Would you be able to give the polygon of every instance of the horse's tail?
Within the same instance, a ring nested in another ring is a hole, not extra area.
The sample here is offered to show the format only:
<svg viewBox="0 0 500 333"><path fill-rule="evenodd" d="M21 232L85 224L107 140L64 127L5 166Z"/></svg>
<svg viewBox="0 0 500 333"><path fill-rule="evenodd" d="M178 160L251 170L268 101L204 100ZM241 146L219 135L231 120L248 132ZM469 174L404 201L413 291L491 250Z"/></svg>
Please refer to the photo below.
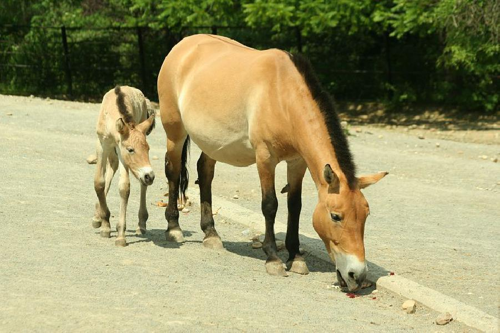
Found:
<svg viewBox="0 0 500 333"><path fill-rule="evenodd" d="M180 175L179 192L181 200L185 203L186 199L185 193L188 187L189 179L189 174L186 166L188 157L190 142L190 138L188 134L184 143L181 158L181 171Z"/></svg>

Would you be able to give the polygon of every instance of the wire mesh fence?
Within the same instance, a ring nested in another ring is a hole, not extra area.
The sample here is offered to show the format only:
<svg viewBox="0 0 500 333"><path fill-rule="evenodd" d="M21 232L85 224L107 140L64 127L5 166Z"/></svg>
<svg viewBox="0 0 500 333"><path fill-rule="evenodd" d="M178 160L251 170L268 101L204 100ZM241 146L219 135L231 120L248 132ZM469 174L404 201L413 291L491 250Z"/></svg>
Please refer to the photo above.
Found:
<svg viewBox="0 0 500 333"><path fill-rule="evenodd" d="M397 86L404 86L420 94L426 94L425 86L432 78L432 69L425 60L425 54L419 54L418 47L413 47L412 41L400 42L392 41L386 36L370 36L364 39L360 36L347 37L331 31L320 35L304 37L297 28L285 29L278 33L265 28L253 29L246 27L186 27L173 30L156 30L145 27L97 28L61 27L0 26L0 93L45 95L68 99L97 100L109 89L118 84L136 86L152 99L156 100L156 81L161 64L171 48L185 36L198 33L211 33L226 36L258 49L277 48L293 52L301 52L309 57L326 89L333 93L337 99L355 101L388 98Z"/></svg>

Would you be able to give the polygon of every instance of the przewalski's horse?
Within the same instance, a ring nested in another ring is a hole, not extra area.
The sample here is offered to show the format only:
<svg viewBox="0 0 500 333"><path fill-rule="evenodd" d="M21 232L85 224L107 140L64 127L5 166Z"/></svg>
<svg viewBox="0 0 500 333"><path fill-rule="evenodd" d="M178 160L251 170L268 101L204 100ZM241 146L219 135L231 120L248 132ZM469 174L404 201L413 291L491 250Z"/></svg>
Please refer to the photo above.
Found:
<svg viewBox="0 0 500 333"><path fill-rule="evenodd" d="M148 212L146 206L146 188L153 183L155 176L149 160L149 146L145 137L153 130L155 122L155 112L151 107L149 101L140 90L125 85L111 90L104 95L97 123L97 134L98 138L96 148L97 161L94 185L98 200L96 211L93 221L93 228L101 228L100 233L102 237L110 237L110 212L107 205L106 198L113 177L119 166L120 170L119 189L121 200L119 221L117 225L118 236L115 242L116 246L126 246L125 234L126 224L126 212L130 190L129 170L141 182L141 193L137 234L143 234L146 230L146 222L148 218Z"/></svg>
<svg viewBox="0 0 500 333"><path fill-rule="evenodd" d="M213 248L222 248L222 243L216 231L212 214L211 184L216 161L242 167L256 163L261 183L262 197L262 211L265 218L266 230L263 248L267 255L266 268L268 273L275 275L287 275L277 254L274 226L278 203L275 188L275 166L282 160L287 161L288 219L286 246L289 253L288 268L294 272L307 275L308 269L299 252L299 236L298 231L302 182L306 169L309 169L318 191L318 202L313 217L313 225L336 264L339 282L353 291L359 289L366 275L365 249L363 239L365 221L369 212L368 204L360 190L378 181L385 176L386 172L355 178L355 168L349 148L330 97L321 87L308 61L301 56L274 49L259 51L224 37L209 35L196 35L184 39L171 50L161 68L158 80L161 120L167 135L166 173L169 183L169 203L165 215L168 222L167 239L182 241L183 237L178 221L177 199L184 194L188 181L185 163L190 138L201 148L202 152L197 164L201 202L201 227L205 234L204 245Z"/></svg>

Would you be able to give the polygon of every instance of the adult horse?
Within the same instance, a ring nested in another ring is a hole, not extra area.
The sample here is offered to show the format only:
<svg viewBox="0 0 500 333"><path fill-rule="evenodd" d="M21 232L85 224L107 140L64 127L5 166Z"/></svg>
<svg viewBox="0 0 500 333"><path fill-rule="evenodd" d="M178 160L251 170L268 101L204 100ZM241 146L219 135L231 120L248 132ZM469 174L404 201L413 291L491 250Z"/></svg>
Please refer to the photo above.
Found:
<svg viewBox="0 0 500 333"><path fill-rule="evenodd" d="M161 120L167 135L167 150L165 158L165 171L169 184L169 202L165 215L168 222L167 239L182 242L183 238L178 219L177 198L184 195L188 182L186 162L190 138L203 150L197 164L201 203L201 227L205 234L203 244L210 248L222 248L222 243L216 231L212 214L211 184L216 161L242 167L256 163L260 179L262 194L262 211L265 218L266 228L263 249L267 255L266 268L269 274L286 275L282 262L277 254L274 226L278 203L275 191L275 166L281 161L287 161L288 221L286 247L289 253L288 268L293 272L308 274L308 269L299 251L298 231L302 182L306 169L309 169L318 191L318 203L313 215L313 225L336 264L339 282L353 291L359 289L366 276L365 252L363 239L365 221L369 212L368 204L360 190L378 181L385 176L386 172L355 178L355 168L349 148L330 97L321 87L308 61L303 57L275 49L261 51L250 48L228 38L212 35L195 35L184 39L173 48L164 61L158 79Z"/></svg>

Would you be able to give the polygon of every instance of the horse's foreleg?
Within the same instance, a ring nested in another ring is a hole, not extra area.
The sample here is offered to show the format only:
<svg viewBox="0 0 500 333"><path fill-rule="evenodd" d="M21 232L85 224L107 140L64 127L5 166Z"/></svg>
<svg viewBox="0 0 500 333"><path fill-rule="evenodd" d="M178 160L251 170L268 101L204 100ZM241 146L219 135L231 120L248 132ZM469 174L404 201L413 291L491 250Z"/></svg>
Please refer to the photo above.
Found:
<svg viewBox="0 0 500 333"><path fill-rule="evenodd" d="M201 224L200 222L201 228L205 234L203 245L208 248L215 249L219 249L223 248L222 242L216 230L212 212L212 195L211 186L214 174L215 165L216 161L210 158L202 152L197 164L198 177L200 190Z"/></svg>
<svg viewBox="0 0 500 333"><path fill-rule="evenodd" d="M96 228L102 227L100 233L102 237L110 238L110 224L109 220L110 216L110 212L107 205L106 198L106 192L105 179L107 160L110 152L109 148L105 147L101 141L98 141L96 148L97 161L96 166L96 172L94 178L94 186L96 194L98 198L98 203L96 206L96 212L93 221L93 227Z"/></svg>
<svg viewBox="0 0 500 333"><path fill-rule="evenodd" d="M165 155L165 174L168 180L169 186L169 198L168 205L165 212L165 218L167 219L168 225L167 230L165 234L168 241L172 241L180 243L184 242L184 239L182 231L179 225L179 213L177 203L179 192L181 165L181 159L184 142L186 137L175 142L167 138L167 151Z"/></svg>
<svg viewBox="0 0 500 333"><path fill-rule="evenodd" d="M130 185L129 172L121 162L120 165L120 170L119 191L121 199L120 208L120 212L119 221L117 225L117 230L118 234L114 244L117 246L125 246L127 245L125 237L126 223L126 213L130 191Z"/></svg>
<svg viewBox="0 0 500 333"><path fill-rule="evenodd" d="M277 162L272 156L267 147L257 150L256 155L256 159L257 167L260 179L262 195L262 211L265 218L265 236L263 244L263 251L267 254L266 269L268 273L272 275L287 276L281 260L278 256L274 230L274 224L278 206L278 202L275 191L275 169Z"/></svg>
<svg viewBox="0 0 500 333"><path fill-rule="evenodd" d="M288 216L288 222L286 238L286 247L289 253L289 258L287 262L287 268L292 272L303 274L308 274L309 271L305 262L299 251L299 220L302 204L301 200L302 188L302 182L307 166L303 159L296 160L287 162L287 172L288 192L287 196Z"/></svg>
<svg viewBox="0 0 500 333"><path fill-rule="evenodd" d="M111 184L113 178L115 173L118 168L118 158L115 150L111 149L108 156L107 161L105 172L105 196L107 197ZM92 224L94 228L100 228L102 223L99 215L99 202L97 202L96 205L95 213ZM98 141L97 145L100 145L99 139Z"/></svg>
<svg viewBox="0 0 500 333"><path fill-rule="evenodd" d="M148 219L149 216L148 211L146 205L146 196L147 186L143 184L141 184L140 204L138 216L139 220L138 227L136 231L136 235L141 235L146 233L146 223Z"/></svg>

